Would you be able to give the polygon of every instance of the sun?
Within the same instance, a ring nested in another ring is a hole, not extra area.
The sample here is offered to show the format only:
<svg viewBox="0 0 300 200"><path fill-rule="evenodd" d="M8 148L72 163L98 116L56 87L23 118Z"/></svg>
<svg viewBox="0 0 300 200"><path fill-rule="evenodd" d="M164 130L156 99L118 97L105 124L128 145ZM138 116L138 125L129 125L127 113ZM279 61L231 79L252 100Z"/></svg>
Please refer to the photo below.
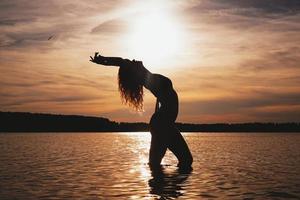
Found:
<svg viewBox="0 0 300 200"><path fill-rule="evenodd" d="M141 60L145 63L151 66L151 68L159 66L165 65L174 59L176 59L176 55L183 51L182 50L184 42L184 31L180 24L172 14L164 9L159 9L143 13L142 15L132 20L130 25L131 29L128 33L126 40L126 47L128 51L128 54L138 60Z"/></svg>

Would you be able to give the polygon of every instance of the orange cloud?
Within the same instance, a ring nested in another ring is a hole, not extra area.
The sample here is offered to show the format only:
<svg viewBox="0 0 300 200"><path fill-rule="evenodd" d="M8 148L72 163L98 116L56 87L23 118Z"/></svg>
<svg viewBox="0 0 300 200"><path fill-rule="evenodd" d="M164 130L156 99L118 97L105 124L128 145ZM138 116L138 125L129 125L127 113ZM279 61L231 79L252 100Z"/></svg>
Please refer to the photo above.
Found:
<svg viewBox="0 0 300 200"><path fill-rule="evenodd" d="M163 74L171 78L180 98L180 106L179 121L213 123L217 122L284 121L300 121L299 86L299 75L300 51L298 41L300 41L299 4L295 1L274 1L271 6L263 1L256 0L236 1L206 0L204 1L189 1L179 2L167 1L167 6L173 10L187 33L186 38L187 45L170 60L163 60L154 67L146 65L154 72ZM117 69L92 64L88 60L95 50L105 55L126 57L133 59L124 44L124 37L132 27L129 20L140 15L151 5L129 1L69 1L29 2L25 4L14 0L0 2L0 111L22 111L103 116L119 121L148 121L154 109L155 98L146 91L144 114L137 114L121 103L117 87ZM47 39L53 35L52 40ZM159 9L165 9L162 5Z"/></svg>

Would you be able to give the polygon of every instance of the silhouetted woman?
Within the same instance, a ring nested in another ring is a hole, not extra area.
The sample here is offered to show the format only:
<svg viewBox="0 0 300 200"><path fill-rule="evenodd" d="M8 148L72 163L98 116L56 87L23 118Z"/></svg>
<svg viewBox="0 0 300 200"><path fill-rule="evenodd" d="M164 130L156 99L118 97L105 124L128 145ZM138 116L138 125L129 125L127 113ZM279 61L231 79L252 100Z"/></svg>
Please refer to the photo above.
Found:
<svg viewBox="0 0 300 200"><path fill-rule="evenodd" d="M143 86L147 89L151 91L153 95L157 98L155 112L152 116L150 121L151 143L149 158L149 164L151 168L159 167L162 159L168 147L172 151L179 161L178 166L184 168L190 168L193 161L191 153L183 137L175 125L178 112L178 97L176 92L173 88L171 80L166 77L159 74L153 74L144 67L142 62L133 60L123 59L119 57L105 57L95 53L94 57L91 57L91 61L98 64L109 66L119 66L118 78L119 84L119 90L123 101L138 110L141 110L143 105Z"/></svg>

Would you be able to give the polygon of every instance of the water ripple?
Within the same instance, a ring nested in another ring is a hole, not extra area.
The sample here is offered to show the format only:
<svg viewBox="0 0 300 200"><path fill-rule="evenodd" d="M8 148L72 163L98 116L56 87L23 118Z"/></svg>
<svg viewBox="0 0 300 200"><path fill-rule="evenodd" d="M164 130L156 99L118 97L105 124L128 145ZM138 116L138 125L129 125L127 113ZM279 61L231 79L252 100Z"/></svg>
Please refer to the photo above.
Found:
<svg viewBox="0 0 300 200"><path fill-rule="evenodd" d="M0 199L153 199L300 199L300 193L300 149L300 134L268 134L192 133L184 134L194 156L193 171L185 172L181 171L176 167L177 161L171 153L167 152L162 169L150 170L147 164L150 138L150 133L40 133L30 134L21 133L17 134L0 134Z"/></svg>

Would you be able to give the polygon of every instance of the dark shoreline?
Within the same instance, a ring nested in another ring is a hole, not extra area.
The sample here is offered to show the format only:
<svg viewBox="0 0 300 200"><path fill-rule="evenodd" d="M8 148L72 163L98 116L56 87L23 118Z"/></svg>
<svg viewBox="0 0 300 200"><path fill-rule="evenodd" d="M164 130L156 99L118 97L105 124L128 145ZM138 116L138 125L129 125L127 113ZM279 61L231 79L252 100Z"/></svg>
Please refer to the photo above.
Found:
<svg viewBox="0 0 300 200"><path fill-rule="evenodd" d="M148 123L139 122L133 123L109 121L109 119L101 117L95 117L75 115L42 114L38 113L14 112L0 112L0 132L132 132L149 131L149 127ZM257 122L249 123L233 123L235 124L227 123L203 124L181 123L180 122L176 124L180 131L185 132L300 132L300 122L280 123L261 123Z"/></svg>

